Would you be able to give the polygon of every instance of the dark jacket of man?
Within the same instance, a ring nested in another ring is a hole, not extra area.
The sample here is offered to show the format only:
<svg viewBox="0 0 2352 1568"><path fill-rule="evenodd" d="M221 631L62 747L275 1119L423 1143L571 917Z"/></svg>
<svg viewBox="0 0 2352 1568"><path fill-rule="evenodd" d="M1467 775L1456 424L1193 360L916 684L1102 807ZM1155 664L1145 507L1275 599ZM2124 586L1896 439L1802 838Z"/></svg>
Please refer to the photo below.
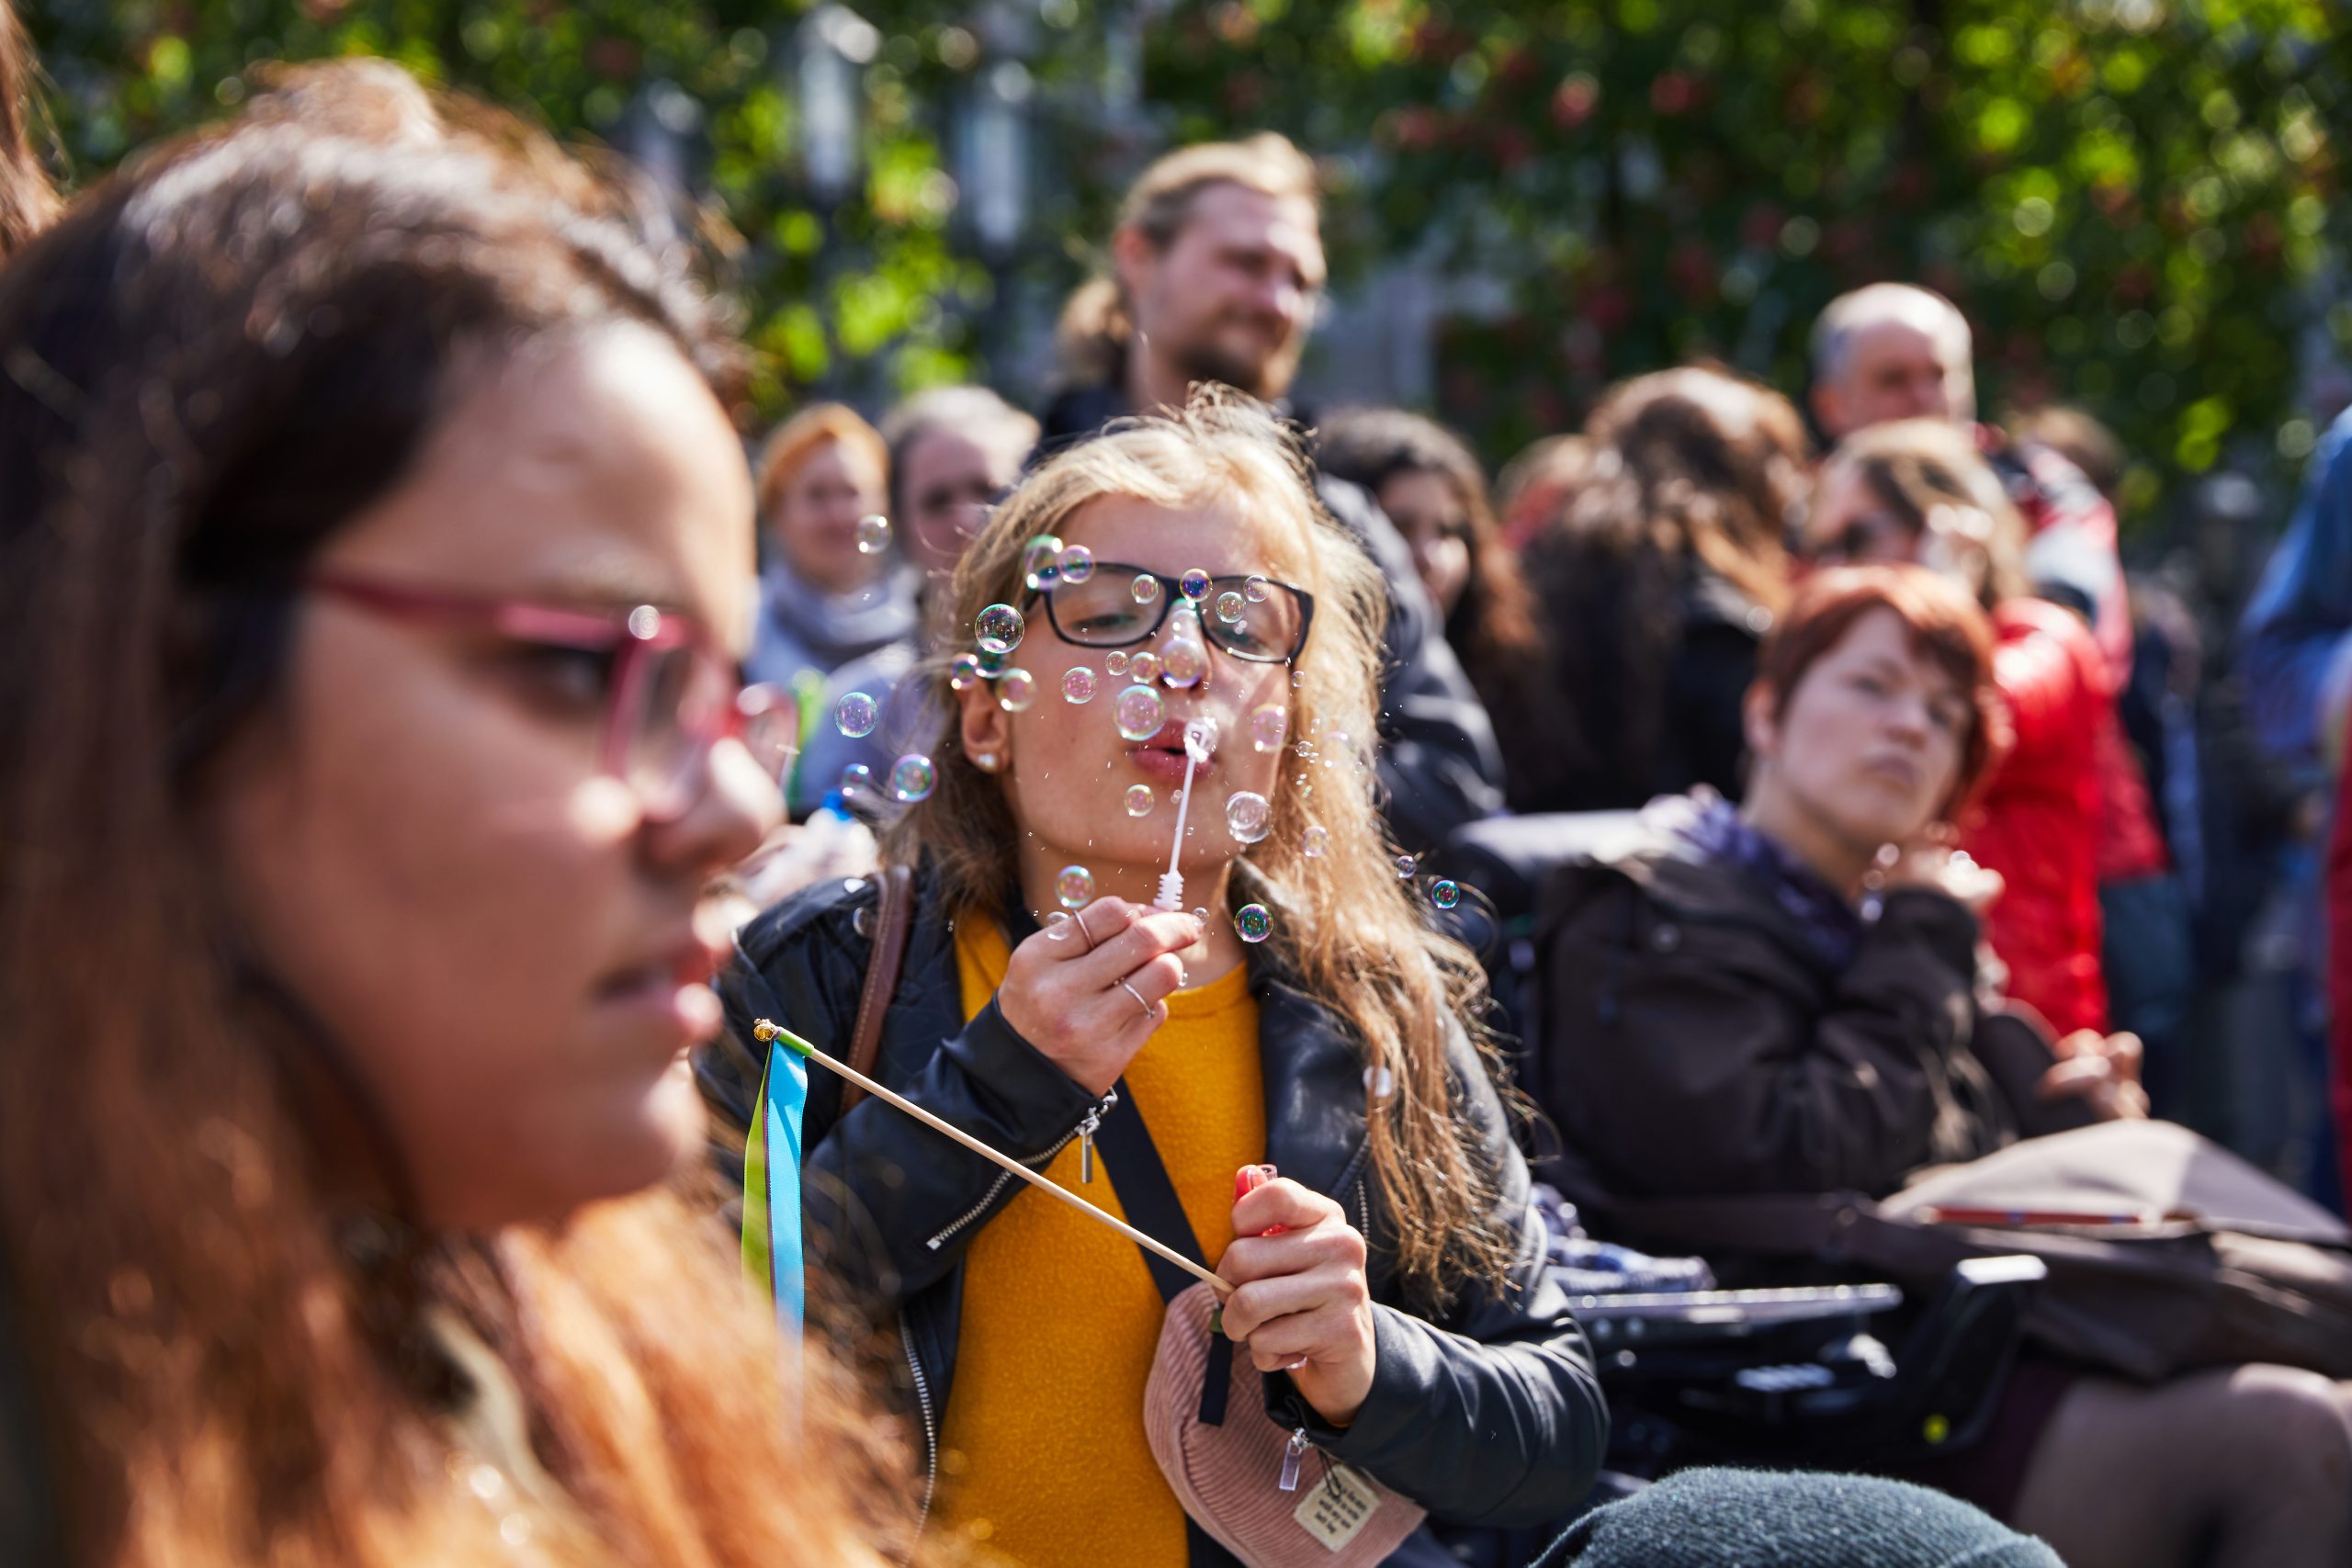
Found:
<svg viewBox="0 0 2352 1568"><path fill-rule="evenodd" d="M1559 1186L1589 1212L1606 1215L1620 1200L1849 1191L1883 1197L1922 1166L1977 1158L2022 1137L2081 1123L2079 1108L2043 1106L2032 1086L2052 1059L2041 1036L2018 1018L1989 1021L1973 993L1978 921L1962 904L1938 892L1908 887L1887 893L1839 963L1826 957L1792 908L1745 866L1706 858L1675 829L1679 801L1660 803L1612 843L1554 874L1538 938L1544 1000L1529 1085L1567 1145Z"/></svg>
<svg viewBox="0 0 2352 1568"><path fill-rule="evenodd" d="M1366 491L1347 481L1318 474L1317 491L1326 508L1363 544L1388 581L1390 603L1379 714L1378 777L1385 792L1385 815L1399 845L1418 854L1436 847L1455 829L1501 810L1503 767L1488 716L1442 633L1441 620L1421 582L1404 540ZM1043 414L1044 435L1032 463L1099 433L1111 421L1135 412L1121 392L1108 386L1072 390L1057 398Z"/></svg>
<svg viewBox="0 0 2352 1568"><path fill-rule="evenodd" d="M1544 1268L1545 1238L1501 1103L1466 1037L1456 1034L1453 1068L1468 1089L1468 1112L1501 1175L1492 1224L1521 1238L1507 1292L1467 1285L1440 1312L1409 1311L1392 1268L1393 1233L1368 1157L1363 1055L1339 1018L1275 973L1263 948L1251 950L1268 1122L1266 1156L1287 1177L1339 1201L1368 1241L1378 1361L1372 1393L1344 1431L1317 1417L1283 1375L1265 1378L1267 1410L1287 1428L1304 1427L1317 1447L1416 1499L1437 1519L1515 1528L1566 1517L1590 1486L1606 1442L1607 1419L1587 1343ZM805 1214L815 1271L898 1322L909 1386L924 1431L926 1476L935 1476L937 1433L956 1377L966 1247L1023 1185L886 1103L868 1098L841 1115L841 1079L812 1068L803 1125ZM950 920L922 878L900 983L887 1012L873 1077L995 1147L1042 1168L1072 1137L1099 1101L1010 1027L993 1001L966 1022ZM737 962L720 981L729 1028L696 1062L705 1097L725 1126L742 1127L752 1111L766 1053L750 1037L752 1020L770 1015L825 1050L847 1055L870 954L875 882L855 878L812 886L756 919L739 937Z"/></svg>

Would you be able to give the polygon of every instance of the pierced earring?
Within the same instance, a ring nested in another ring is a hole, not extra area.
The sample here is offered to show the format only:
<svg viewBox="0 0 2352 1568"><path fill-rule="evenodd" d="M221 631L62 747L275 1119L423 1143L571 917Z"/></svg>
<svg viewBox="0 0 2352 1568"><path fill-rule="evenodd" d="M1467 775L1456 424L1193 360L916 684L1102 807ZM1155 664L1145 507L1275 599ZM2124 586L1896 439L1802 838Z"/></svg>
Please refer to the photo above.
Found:
<svg viewBox="0 0 2352 1568"><path fill-rule="evenodd" d="M1001 765L1000 754L992 750L984 750L972 754L972 761L981 772L991 773L997 773Z"/></svg>

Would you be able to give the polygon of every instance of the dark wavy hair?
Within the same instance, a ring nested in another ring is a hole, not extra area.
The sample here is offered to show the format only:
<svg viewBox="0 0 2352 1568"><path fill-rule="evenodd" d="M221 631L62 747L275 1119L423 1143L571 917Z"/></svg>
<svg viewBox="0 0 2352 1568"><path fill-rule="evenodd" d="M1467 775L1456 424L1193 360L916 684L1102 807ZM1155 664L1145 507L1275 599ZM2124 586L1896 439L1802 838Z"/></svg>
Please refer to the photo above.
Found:
<svg viewBox="0 0 2352 1568"><path fill-rule="evenodd" d="M1340 410L1321 423L1315 435L1314 456L1318 468L1378 495L1381 486L1400 474L1425 473L1436 476L1454 490L1469 523L1464 536L1469 558L1469 572L1462 595L1445 619L1444 635L1488 708L1506 709L1517 694L1540 646L1529 592L1512 552L1503 544L1483 468L1465 442L1434 421L1399 409Z"/></svg>
<svg viewBox="0 0 2352 1568"><path fill-rule="evenodd" d="M1668 682L1699 604L1732 607L1731 628L1747 646L1787 602L1791 567L1785 533L1804 497L1808 443L1795 405L1769 388L1713 367L1693 366L1638 377L1611 389L1587 424L1592 459L1564 514L1527 544L1521 559L1545 630L1545 677L1526 725L1543 737L1537 769L1513 783L1513 805L1522 809L1583 809L1640 806L1657 788L1684 788L1689 780L1660 781L1659 761L1669 739Z"/></svg>

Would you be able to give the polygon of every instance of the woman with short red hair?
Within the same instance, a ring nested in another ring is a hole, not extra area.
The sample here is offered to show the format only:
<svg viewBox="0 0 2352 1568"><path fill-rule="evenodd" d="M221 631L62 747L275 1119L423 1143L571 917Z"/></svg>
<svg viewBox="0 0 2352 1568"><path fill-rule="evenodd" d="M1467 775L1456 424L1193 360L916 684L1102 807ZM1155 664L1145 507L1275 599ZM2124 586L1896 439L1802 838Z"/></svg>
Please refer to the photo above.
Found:
<svg viewBox="0 0 2352 1568"><path fill-rule="evenodd" d="M2144 1116L2135 1040L2085 1032L2059 1043L2010 1021L1978 979L1979 916L2001 880L1951 848L1951 822L1999 762L2008 721L1994 683L1994 631L1966 589L1941 573L1905 565L1828 570L1808 580L1762 649L1743 716L1753 767L1739 807L1706 795L1657 802L1625 837L1557 875L1541 939L1546 987L1532 1087L1566 1138L1556 1179L1589 1217L1645 1246L1709 1245L1675 1228L1675 1205L1644 1201L1895 1191L1923 1167L1972 1160L2022 1139L2097 1119ZM2340 1482L2352 1459L2343 1390L2320 1374L2270 1364L2205 1369L2144 1386L2045 1357L2022 1359L1999 1391L1985 1435L1923 1476L2051 1543L2070 1565L2338 1563L2352 1542L2352 1508ZM1718 1252L1713 1260L1749 1282L1792 1282L1788 1262Z"/></svg>

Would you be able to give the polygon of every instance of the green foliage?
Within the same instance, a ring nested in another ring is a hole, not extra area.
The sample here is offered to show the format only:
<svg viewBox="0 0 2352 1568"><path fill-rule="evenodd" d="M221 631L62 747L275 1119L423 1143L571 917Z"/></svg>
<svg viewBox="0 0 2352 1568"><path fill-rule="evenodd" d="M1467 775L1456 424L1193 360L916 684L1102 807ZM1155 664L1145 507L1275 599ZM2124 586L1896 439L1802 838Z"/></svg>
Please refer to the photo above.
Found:
<svg viewBox="0 0 2352 1568"><path fill-rule="evenodd" d="M1332 158L1332 239L1343 282L1384 257L1417 255L1501 286L1505 316L1453 321L1442 343L1439 409L1495 455L1571 422L1610 379L1697 355L1713 355L1797 389L1810 320L1835 293L1872 277L1917 277L1959 299L1975 323L1988 401L2080 400L2116 426L2139 460L2132 483L2143 505L2229 455L2307 453L2312 431L2291 407L2299 333L2319 321L2352 348L2352 310L2314 293L2352 230L2344 190L2352 63L2329 0L1779 0L1740 7L1693 0L1184 0L1168 8L1057 0L1006 6L1035 85L1031 239L992 270L962 231L947 162L955 104L1007 44L953 0L893 0L863 7L884 37L865 73L861 196L823 211L801 177L791 73L799 0L52 0L28 7L73 167L87 176L146 141L239 102L254 62L375 51L525 110L563 134L617 140L665 82L682 90L708 191L743 242L731 261L751 340L766 356L756 396L770 415L815 385L877 399L914 383L974 374L1000 290L1046 300L1077 280L1123 180L1159 143L1273 125ZM1148 122L1101 109L1117 38L1141 10Z"/></svg>
<svg viewBox="0 0 2352 1568"><path fill-rule="evenodd" d="M2352 229L2344 186L2352 101L2352 54L2326 0L1911 0L1908 6L1799 0L1731 8L1700 0L1621 0L1535 6L1476 0L1352 0L1339 18L1232 0L1182 14L1155 57L1154 93L1198 107L1196 125L1269 118L1327 146L1373 140L1361 166L1361 234L1504 280L1513 301L1507 319L1457 327L1437 402L1498 452L1566 423L1611 379L1697 355L1719 356L1793 390L1804 384L1805 331L1835 294L1878 277L1920 280L1958 299L1973 321L1988 403L2076 400L2115 425L2138 460L2130 482L2140 507L2223 457L2305 456L2313 432L2292 408L2300 334L2334 301L2312 297ZM2333 314L2337 348L2352 348L2352 310Z"/></svg>

